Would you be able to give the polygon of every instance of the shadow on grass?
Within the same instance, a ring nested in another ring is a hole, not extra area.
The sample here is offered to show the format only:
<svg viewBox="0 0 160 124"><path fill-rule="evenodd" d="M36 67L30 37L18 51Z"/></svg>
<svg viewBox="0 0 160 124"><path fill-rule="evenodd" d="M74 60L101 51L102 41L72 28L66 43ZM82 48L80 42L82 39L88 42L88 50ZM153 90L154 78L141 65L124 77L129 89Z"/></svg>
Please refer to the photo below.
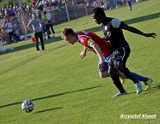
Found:
<svg viewBox="0 0 160 124"><path fill-rule="evenodd" d="M154 84L153 86L152 84L152 89L159 89L160 91L160 84Z"/></svg>
<svg viewBox="0 0 160 124"><path fill-rule="evenodd" d="M58 107L54 108L51 108L38 111L33 113L34 114L36 114L45 112L57 110L64 108L62 107Z"/></svg>
<svg viewBox="0 0 160 124"><path fill-rule="evenodd" d="M81 92L85 91L90 90L101 87L102 86L94 86L96 87L92 87L78 90L66 92L61 93L57 94L54 94L50 95L37 98L31 99L32 101L36 101L45 99L52 98L64 95L72 93ZM0 108L8 107L11 106L19 104L23 103L21 102L23 101L18 101L20 102L10 103L5 105L1 105Z"/></svg>
<svg viewBox="0 0 160 124"><path fill-rule="evenodd" d="M141 94L138 95L144 95L155 92L160 91L160 84L155 84L150 87L152 88L145 91L143 90ZM123 96L125 96L133 94L136 94L136 92L127 92L129 93ZM117 97L116 97L111 100L113 100L117 99ZM118 96L118 98L119 98L119 97Z"/></svg>
<svg viewBox="0 0 160 124"><path fill-rule="evenodd" d="M143 92L143 95L145 95L149 93L160 91L160 84L155 84L151 86L151 89L149 89Z"/></svg>
<svg viewBox="0 0 160 124"><path fill-rule="evenodd" d="M152 14L139 17L127 20L124 20L125 23L130 24L141 22L153 19L158 18L160 18L160 12L158 13L156 13Z"/></svg>

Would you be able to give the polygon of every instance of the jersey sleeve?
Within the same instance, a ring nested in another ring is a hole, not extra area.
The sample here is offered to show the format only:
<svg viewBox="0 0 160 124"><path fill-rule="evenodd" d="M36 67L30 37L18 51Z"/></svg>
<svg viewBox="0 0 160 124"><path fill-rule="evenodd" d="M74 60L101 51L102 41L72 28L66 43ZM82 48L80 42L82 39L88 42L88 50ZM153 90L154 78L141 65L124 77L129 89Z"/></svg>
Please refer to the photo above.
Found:
<svg viewBox="0 0 160 124"><path fill-rule="evenodd" d="M80 43L81 43L86 46L88 46L89 44L89 46L95 42L91 39L87 37L83 37L85 36L82 37L79 39Z"/></svg>
<svg viewBox="0 0 160 124"><path fill-rule="evenodd" d="M112 26L115 28L120 28L121 25L121 21L119 19L115 18L113 18L111 22Z"/></svg>

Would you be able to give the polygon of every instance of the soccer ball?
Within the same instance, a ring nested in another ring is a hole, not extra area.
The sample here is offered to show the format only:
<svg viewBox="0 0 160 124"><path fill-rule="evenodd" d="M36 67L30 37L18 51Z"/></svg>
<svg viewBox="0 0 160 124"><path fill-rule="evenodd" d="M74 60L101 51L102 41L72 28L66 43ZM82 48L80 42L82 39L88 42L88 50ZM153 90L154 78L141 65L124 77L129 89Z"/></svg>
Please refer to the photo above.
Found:
<svg viewBox="0 0 160 124"><path fill-rule="evenodd" d="M25 112L28 113L33 111L34 107L34 103L30 100L24 100L21 105L21 109Z"/></svg>

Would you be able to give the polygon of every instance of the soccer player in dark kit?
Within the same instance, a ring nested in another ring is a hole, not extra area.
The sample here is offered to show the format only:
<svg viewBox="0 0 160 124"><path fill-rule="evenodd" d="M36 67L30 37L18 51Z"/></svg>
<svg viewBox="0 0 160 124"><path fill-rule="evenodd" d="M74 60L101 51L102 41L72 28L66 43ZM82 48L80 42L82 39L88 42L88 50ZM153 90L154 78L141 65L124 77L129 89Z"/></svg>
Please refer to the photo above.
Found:
<svg viewBox="0 0 160 124"><path fill-rule="evenodd" d="M126 62L130 54L130 49L129 45L125 39L122 29L147 37L150 37L155 38L156 34L157 33L145 33L141 31L136 28L129 26L122 21L116 18L107 17L103 9L98 7L93 10L92 16L96 23L102 26L102 29L105 36L105 39L110 41L112 48L110 58L110 66L109 73L113 81L113 82L119 90L120 92L114 96L116 97L125 94L125 91L120 82L118 73L117 72L119 71L125 74L128 78L134 82L136 89L136 93L139 94L142 92L142 88L141 84L139 80L137 80L137 77L133 75L130 71L126 66Z"/></svg>

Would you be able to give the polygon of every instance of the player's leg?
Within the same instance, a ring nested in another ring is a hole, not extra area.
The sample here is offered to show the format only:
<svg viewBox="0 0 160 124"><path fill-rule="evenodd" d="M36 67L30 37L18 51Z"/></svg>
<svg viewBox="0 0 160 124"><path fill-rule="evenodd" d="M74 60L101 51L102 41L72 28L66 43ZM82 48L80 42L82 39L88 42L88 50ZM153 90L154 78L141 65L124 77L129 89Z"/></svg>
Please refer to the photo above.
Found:
<svg viewBox="0 0 160 124"><path fill-rule="evenodd" d="M146 89L151 88L151 84L153 81L151 78L143 76L134 72L131 72L134 77L138 79L137 80L144 82L145 88L144 86L144 90L148 90ZM124 84L126 80L124 80L129 78L127 77L123 74L123 73L119 71L118 74L119 74L121 83Z"/></svg>
<svg viewBox="0 0 160 124"><path fill-rule="evenodd" d="M132 71L132 75L138 79L139 81L143 81L145 85L144 90L146 90L151 87L151 84L153 81L151 78L145 77L133 72ZM103 69L99 69L99 74L100 78L105 78L110 77L109 73L108 72L108 63L105 63L105 65ZM118 71L118 76L119 74L121 84L124 84L126 80L127 79L128 79L122 72Z"/></svg>
<svg viewBox="0 0 160 124"><path fill-rule="evenodd" d="M99 74L100 78L105 78L110 77L108 73L108 71L104 71L104 72L99 71Z"/></svg>
<svg viewBox="0 0 160 124"><path fill-rule="evenodd" d="M113 96L113 98L119 96L126 94L127 94L127 93L124 88L120 81L118 73L118 70L114 67L113 60L112 56L111 56L109 64L109 69L108 70L110 77L111 77L114 84L117 88L119 90L119 94L118 92L117 94Z"/></svg>
<svg viewBox="0 0 160 124"><path fill-rule="evenodd" d="M104 67L102 68L98 68L99 72L99 74L100 78L104 78L109 77L108 70L109 67L108 62L110 58L110 56L106 56L108 57L103 57L104 61ZM99 61L98 62L99 64Z"/></svg>
<svg viewBox="0 0 160 124"><path fill-rule="evenodd" d="M145 85L145 88L143 89L148 90L146 89L151 88L151 84L153 81L151 78L140 75L136 73L132 72L132 75L140 81L143 81Z"/></svg>
<svg viewBox="0 0 160 124"><path fill-rule="evenodd" d="M136 87L136 91L138 95L139 94L142 92L142 87L140 81L139 81L134 77L130 71L126 66L126 62L130 54L130 49L128 45L127 47L123 47L117 50L113 51L112 55L114 67L115 68L117 69L126 75L129 79L133 81Z"/></svg>
<svg viewBox="0 0 160 124"><path fill-rule="evenodd" d="M119 91L120 92L113 96L114 97L120 96L126 94L128 93L124 90L124 89L122 85L119 80L119 76L117 72L118 71L113 68L113 70L109 65L110 55L108 56L103 58L104 60L104 67L102 68L98 68L99 70L99 74L101 78L105 78L110 76L109 73L109 71L112 75L112 77L111 77L113 81L113 82L118 89ZM114 75L116 76L113 76Z"/></svg>
<svg viewBox="0 0 160 124"><path fill-rule="evenodd" d="M115 86L116 86L119 91L118 93L111 97L113 98L123 95L127 94L127 92L124 88L120 81L118 73L118 70L114 68L115 67L111 65L110 67L109 65L109 73Z"/></svg>
<svg viewBox="0 0 160 124"><path fill-rule="evenodd" d="M118 76L119 74L121 84L124 84L126 80L127 79L129 79L124 75L125 74L119 71L118 72Z"/></svg>

